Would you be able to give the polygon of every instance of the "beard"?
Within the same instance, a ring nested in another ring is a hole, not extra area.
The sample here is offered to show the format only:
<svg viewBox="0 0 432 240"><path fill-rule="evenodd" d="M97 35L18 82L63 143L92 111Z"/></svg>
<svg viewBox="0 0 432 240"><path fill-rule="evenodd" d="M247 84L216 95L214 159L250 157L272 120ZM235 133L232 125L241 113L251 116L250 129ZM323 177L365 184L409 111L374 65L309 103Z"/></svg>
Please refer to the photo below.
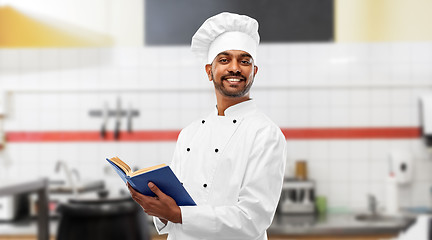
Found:
<svg viewBox="0 0 432 240"><path fill-rule="evenodd" d="M230 91L224 87L223 83L224 79L225 79L230 76L240 76L244 79L248 79L247 78L241 75L237 74L226 75L221 77L219 82L213 80L215 79L213 75L213 73L211 73L215 89L223 95L227 97L236 98L238 97L242 97L249 93L251 87L254 79L252 78L250 82L248 83L242 88L238 86L234 85L230 85L230 87L234 88L238 88L237 91Z"/></svg>

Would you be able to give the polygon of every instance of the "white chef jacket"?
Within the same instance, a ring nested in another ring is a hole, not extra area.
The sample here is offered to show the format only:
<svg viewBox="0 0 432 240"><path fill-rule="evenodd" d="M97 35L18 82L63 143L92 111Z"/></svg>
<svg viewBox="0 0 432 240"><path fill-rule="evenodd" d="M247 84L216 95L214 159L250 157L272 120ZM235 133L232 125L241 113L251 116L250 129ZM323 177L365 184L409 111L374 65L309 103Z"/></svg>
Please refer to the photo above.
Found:
<svg viewBox="0 0 432 240"><path fill-rule="evenodd" d="M232 106L225 110L225 116L217 116L217 110L207 117L194 122L180 132L177 143L171 167L198 206L181 206L182 224L177 224L170 222L165 226L157 217L153 219L159 234L169 233L168 239L194 240L215 239L233 239L262 240L267 239L266 229L270 226L279 200L283 182L286 156L286 141L280 129L273 122L257 109L253 99Z"/></svg>

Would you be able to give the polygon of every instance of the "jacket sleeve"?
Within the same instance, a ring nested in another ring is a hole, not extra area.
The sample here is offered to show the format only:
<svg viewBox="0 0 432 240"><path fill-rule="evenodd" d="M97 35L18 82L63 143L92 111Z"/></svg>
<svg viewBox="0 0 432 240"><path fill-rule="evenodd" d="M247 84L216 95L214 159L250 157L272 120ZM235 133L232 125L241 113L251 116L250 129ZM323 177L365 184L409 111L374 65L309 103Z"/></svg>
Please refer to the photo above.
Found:
<svg viewBox="0 0 432 240"><path fill-rule="evenodd" d="M258 132L253 144L244 176L244 180L239 193L238 201L235 205L227 206L212 206L208 205L196 206L181 206L182 220L181 228L191 236L210 236L214 234L220 239L255 239L264 234L266 230L270 225L273 219L280 196L283 182L286 158L286 140L278 127L270 127Z"/></svg>
<svg viewBox="0 0 432 240"><path fill-rule="evenodd" d="M166 224L165 224L157 217L153 217L153 221L156 229L159 235L166 234L170 232L168 231L172 228L172 224L173 223L169 222Z"/></svg>

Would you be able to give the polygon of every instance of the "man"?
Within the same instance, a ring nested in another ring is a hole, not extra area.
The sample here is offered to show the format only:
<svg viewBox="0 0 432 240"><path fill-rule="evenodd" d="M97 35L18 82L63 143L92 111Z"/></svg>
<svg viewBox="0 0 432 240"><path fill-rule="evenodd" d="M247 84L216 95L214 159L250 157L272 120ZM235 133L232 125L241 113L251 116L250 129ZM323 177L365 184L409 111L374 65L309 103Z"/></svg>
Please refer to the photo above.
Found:
<svg viewBox="0 0 432 240"><path fill-rule="evenodd" d="M266 230L271 224L279 199L283 181L285 165L285 139L279 128L257 109L254 102L248 95L258 69L255 64L257 47L259 42L258 27L257 21L247 16L228 13L221 13L205 21L192 38L192 51L206 61L205 69L209 79L214 85L217 103L216 110L208 116L193 123L181 131L177 143L171 167L198 206L178 206L173 199L160 191L153 183L149 183L149 187L158 196L154 198L139 194L129 186L133 199L140 204L146 213L153 216L156 227L160 234L169 233L168 239L258 239L267 239Z"/></svg>

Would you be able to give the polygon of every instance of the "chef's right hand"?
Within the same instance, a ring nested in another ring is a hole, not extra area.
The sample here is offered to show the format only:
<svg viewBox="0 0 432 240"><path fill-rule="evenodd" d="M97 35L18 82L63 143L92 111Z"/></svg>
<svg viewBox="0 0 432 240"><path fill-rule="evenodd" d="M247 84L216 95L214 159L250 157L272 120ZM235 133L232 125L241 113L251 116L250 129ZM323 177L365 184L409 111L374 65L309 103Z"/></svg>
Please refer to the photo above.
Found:
<svg viewBox="0 0 432 240"><path fill-rule="evenodd" d="M146 213L152 216L158 217L165 225L169 221L176 223L182 223L181 213L181 209L171 197L165 194L154 184L150 182L148 185L151 191L155 193L157 197L152 197L141 194L131 187L129 183L127 184L132 197L143 209Z"/></svg>

